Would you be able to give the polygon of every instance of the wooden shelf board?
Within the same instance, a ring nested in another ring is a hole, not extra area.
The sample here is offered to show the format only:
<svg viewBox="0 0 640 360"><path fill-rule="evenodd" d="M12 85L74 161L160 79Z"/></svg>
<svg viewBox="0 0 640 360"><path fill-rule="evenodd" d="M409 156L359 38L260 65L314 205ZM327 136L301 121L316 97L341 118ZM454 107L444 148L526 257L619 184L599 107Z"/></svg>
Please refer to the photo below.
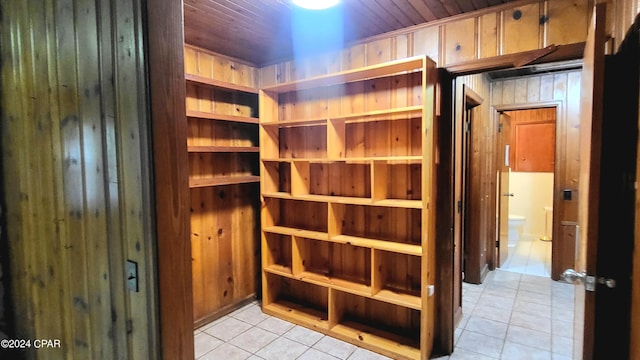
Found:
<svg viewBox="0 0 640 360"><path fill-rule="evenodd" d="M321 163L369 163L373 161L383 161L390 164L399 163L421 163L423 157L418 155L419 156L391 156L369 157L355 157L333 158L262 158L262 162L298 162Z"/></svg>
<svg viewBox="0 0 640 360"><path fill-rule="evenodd" d="M363 247L403 254L418 256L422 256L422 247L419 245L408 244L389 241L346 235L338 235L330 238L329 241Z"/></svg>
<svg viewBox="0 0 640 360"><path fill-rule="evenodd" d="M416 116L421 116L423 110L422 106L408 106L410 107L396 108L384 110L378 110L359 113L349 114L350 115L332 117L330 120L343 120L347 123L356 123L386 120L392 121L399 118L389 118L388 115L398 115L416 113ZM407 117L402 117L399 119L404 119Z"/></svg>
<svg viewBox="0 0 640 360"><path fill-rule="evenodd" d="M302 119L296 120L278 121L262 122L261 125L266 126L290 127L305 126L326 126L327 122L327 118L316 118L312 119Z"/></svg>
<svg viewBox="0 0 640 360"><path fill-rule="evenodd" d="M284 300L278 300L276 302L263 306L263 311L268 314L277 316L288 320L299 325L302 325L307 327L320 329L326 332L328 329L328 314L324 312L304 306L299 304Z"/></svg>
<svg viewBox="0 0 640 360"><path fill-rule="evenodd" d="M374 299L379 300L397 305L414 309L421 310L422 304L421 297L405 293L397 292L392 290L384 289L373 296Z"/></svg>
<svg viewBox="0 0 640 360"><path fill-rule="evenodd" d="M299 195L293 196L293 199L298 199L308 201L322 202L333 203L350 204L359 205L372 205L372 201L370 198L348 197L340 196L320 195L311 194L307 195Z"/></svg>
<svg viewBox="0 0 640 360"><path fill-rule="evenodd" d="M188 146L187 150L191 153L233 153L237 152L250 153L259 153L259 147L255 147L225 146Z"/></svg>
<svg viewBox="0 0 640 360"><path fill-rule="evenodd" d="M260 181L260 176L230 176L226 177L207 178L197 179L189 179L189 188L196 188L212 186L217 186L238 184L251 183L256 183Z"/></svg>
<svg viewBox="0 0 640 360"><path fill-rule="evenodd" d="M227 121L245 123L258 124L259 120L258 118L243 116L234 115L218 114L196 111L191 110L187 110L186 115L187 117L201 119L219 121Z"/></svg>
<svg viewBox="0 0 640 360"><path fill-rule="evenodd" d="M261 161L264 162L277 162L288 163L292 162L292 159L288 158L261 158Z"/></svg>
<svg viewBox="0 0 640 360"><path fill-rule="evenodd" d="M290 277L292 276L292 271L291 267L286 266L278 264L274 264L264 267L265 272L272 273L272 274Z"/></svg>
<svg viewBox="0 0 640 360"><path fill-rule="evenodd" d="M385 199L381 200L377 200L373 202L373 206L395 207L404 208L423 209L423 205L421 200L415 200L393 199Z"/></svg>
<svg viewBox="0 0 640 360"><path fill-rule="evenodd" d="M372 291L371 287L372 286L343 279L321 275L310 271L305 271L293 276L297 279L317 285L329 287L360 296L371 297Z"/></svg>
<svg viewBox="0 0 640 360"><path fill-rule="evenodd" d="M262 193L263 197L273 198L284 199L292 200L294 199L292 195L290 193L284 192L264 192Z"/></svg>
<svg viewBox="0 0 640 360"><path fill-rule="evenodd" d="M314 118L276 121L262 122L261 124L265 126L293 127L298 126L309 126L326 125L328 121L343 121L346 123L356 123L376 121L387 120L392 121L398 119L404 119L407 117L396 118L388 116L416 113L415 116L421 116L423 110L422 106L411 106L407 107L368 111L364 112L326 118Z"/></svg>
<svg viewBox="0 0 640 360"><path fill-rule="evenodd" d="M354 344L363 347L377 350L385 354L396 354L409 359L420 359L420 354L419 343L415 340L359 323L352 321L343 321L330 329L330 331L336 334Z"/></svg>
<svg viewBox="0 0 640 360"><path fill-rule="evenodd" d="M352 205L371 206L392 207L405 208L422 209L422 201L418 200L387 199L374 201L370 198L323 195L310 194L304 195L294 195L284 192L262 192L264 197L276 198L294 200L298 200L319 202L334 203Z"/></svg>
<svg viewBox="0 0 640 360"><path fill-rule="evenodd" d="M349 161L385 161L390 163L397 162L422 162L422 156L380 156L378 157L350 157L342 158L342 160Z"/></svg>
<svg viewBox="0 0 640 360"><path fill-rule="evenodd" d="M308 89L317 87L328 86L352 82L375 78L391 76L391 75L409 71L413 71L424 67L426 57L424 56L416 56L407 58L369 66L357 69L342 71L327 75L316 76L301 80L282 83L262 88L263 91L278 92L285 92Z"/></svg>
<svg viewBox="0 0 640 360"><path fill-rule="evenodd" d="M185 74L185 81L201 85L212 87L217 89L233 91L249 93L254 94L258 94L258 89L248 86L236 84L218 80L205 77L193 74Z"/></svg>
<svg viewBox="0 0 640 360"><path fill-rule="evenodd" d="M287 235L302 237L310 239L321 240L328 240L328 233L301 229L294 228L282 226L270 226L263 228L263 231L276 234Z"/></svg>

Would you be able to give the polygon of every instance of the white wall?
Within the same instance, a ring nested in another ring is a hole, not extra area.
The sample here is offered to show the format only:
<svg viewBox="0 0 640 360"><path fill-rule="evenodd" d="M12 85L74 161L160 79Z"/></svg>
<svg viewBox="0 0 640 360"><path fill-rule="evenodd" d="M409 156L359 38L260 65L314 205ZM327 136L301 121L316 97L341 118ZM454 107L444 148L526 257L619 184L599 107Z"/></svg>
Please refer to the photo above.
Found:
<svg viewBox="0 0 640 360"><path fill-rule="evenodd" d="M553 173L523 172L511 172L509 183L509 192L515 195L509 198L509 213L519 215L525 216L526 220L523 231L524 234L528 234L539 238L545 234L545 215L544 206L553 206Z"/></svg>

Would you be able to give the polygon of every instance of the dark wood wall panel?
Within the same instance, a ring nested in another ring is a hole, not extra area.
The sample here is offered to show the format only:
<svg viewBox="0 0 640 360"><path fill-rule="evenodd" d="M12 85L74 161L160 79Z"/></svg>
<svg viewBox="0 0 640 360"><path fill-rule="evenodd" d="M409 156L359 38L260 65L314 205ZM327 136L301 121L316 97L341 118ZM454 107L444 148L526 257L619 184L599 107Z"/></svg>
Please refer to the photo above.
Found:
<svg viewBox="0 0 640 360"><path fill-rule="evenodd" d="M469 148L466 154L457 154L459 161L468 156L468 164L467 185L460 183L456 184L456 201L462 200L466 211L465 227L467 242L463 244L462 234L456 234L455 240L458 244L459 249L465 249L466 262L465 271L465 281L473 283L481 283L487 271L492 269L496 266L494 256L496 233L495 221L496 205L496 147L498 132L497 125L490 111L490 86L489 79L482 74L457 77L455 83L455 117L455 125L459 132L463 131L465 95L463 88L468 88L480 97L481 104L470 110L471 121L469 137ZM466 187L467 194L465 199L461 195L462 187ZM458 162L455 170L459 172L462 168ZM462 134L458 133L459 141L462 141Z"/></svg>
<svg viewBox="0 0 640 360"><path fill-rule="evenodd" d="M4 190L12 281L11 298L17 337L29 339L60 339L62 347L45 351L32 348L24 354L28 359L51 358L158 358L158 347L156 309L156 287L148 133L149 121L146 93L141 2L133 0L110 2L49 0L45 1L5 1L1 3L2 31L2 143ZM125 259L138 262L139 292L126 291Z"/></svg>

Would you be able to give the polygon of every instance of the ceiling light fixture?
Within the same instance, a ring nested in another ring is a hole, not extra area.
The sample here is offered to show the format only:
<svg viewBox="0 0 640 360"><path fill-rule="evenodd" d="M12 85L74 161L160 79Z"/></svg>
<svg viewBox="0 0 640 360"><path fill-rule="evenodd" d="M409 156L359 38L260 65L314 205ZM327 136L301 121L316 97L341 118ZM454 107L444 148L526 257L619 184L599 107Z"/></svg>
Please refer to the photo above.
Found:
<svg viewBox="0 0 640 360"><path fill-rule="evenodd" d="M302 8L312 10L320 10L327 9L334 6L338 4L340 0L292 0L292 3Z"/></svg>

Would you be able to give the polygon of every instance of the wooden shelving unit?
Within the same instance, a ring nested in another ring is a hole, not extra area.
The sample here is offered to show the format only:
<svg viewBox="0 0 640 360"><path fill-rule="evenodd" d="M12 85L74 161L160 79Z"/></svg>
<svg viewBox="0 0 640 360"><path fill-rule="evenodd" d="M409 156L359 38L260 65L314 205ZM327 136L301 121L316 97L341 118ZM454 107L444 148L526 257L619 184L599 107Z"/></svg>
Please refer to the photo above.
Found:
<svg viewBox="0 0 640 360"><path fill-rule="evenodd" d="M434 255L435 157L434 120L436 107L434 90L437 76L434 63L424 56L420 56L262 88L260 92L260 160L262 211L263 311L394 358L425 359L429 357L433 340L434 310Z"/></svg>
<svg viewBox="0 0 640 360"><path fill-rule="evenodd" d="M189 182L191 201L191 235L193 266L194 300L194 316L195 328L206 324L250 300L255 299L259 284L259 259L256 255L259 251L259 157L257 69L203 49L187 45L185 49L185 69L186 101L188 129Z"/></svg>

